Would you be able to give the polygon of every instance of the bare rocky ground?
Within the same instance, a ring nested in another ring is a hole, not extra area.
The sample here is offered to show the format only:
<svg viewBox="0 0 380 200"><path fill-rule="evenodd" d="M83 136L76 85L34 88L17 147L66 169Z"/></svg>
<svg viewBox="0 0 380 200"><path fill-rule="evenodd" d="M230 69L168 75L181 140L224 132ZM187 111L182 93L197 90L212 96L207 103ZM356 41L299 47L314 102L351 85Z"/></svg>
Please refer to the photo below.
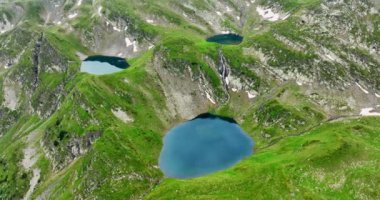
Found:
<svg viewBox="0 0 380 200"><path fill-rule="evenodd" d="M38 139L38 131L32 131L26 138L26 147L23 151L24 153L24 157L22 161L22 165L26 170L31 171L32 171L32 177L30 181L30 186L28 190L23 199L24 200L29 200L35 189L39 181L40 177L40 169L34 166L39 158L39 152L38 144L39 146Z"/></svg>

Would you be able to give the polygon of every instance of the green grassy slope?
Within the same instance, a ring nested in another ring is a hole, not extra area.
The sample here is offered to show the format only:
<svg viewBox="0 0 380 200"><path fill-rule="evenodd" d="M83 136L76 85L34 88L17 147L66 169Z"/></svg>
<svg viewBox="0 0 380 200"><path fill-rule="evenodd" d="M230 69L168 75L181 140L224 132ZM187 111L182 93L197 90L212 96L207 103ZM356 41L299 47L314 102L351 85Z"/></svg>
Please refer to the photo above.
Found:
<svg viewBox="0 0 380 200"><path fill-rule="evenodd" d="M114 0L97 2L104 7L102 14L115 21L122 19L129 25L129 34L136 36L137 40L154 40L154 48L129 61L132 66L118 73L104 76L94 76L79 72L80 58L76 55L78 51L88 55L97 54L84 46L82 36L92 36L94 27L101 23L101 16L91 16L96 6L85 0L78 10L80 15L69 22L70 30L53 25L41 26L41 1L24 2L28 20L12 31L0 36L0 43L8 46L0 53L12 58L22 54L17 64L7 71L0 72L1 87L5 79L17 80L21 83L19 106L14 112L0 106L0 199L21 199L27 191L32 172L22 168L23 150L30 145L26 137L36 130L38 160L34 167L41 169L41 177L31 198L65 199L237 199L375 199L380 197L377 187L380 182L380 131L379 118L367 118L337 122L327 122L329 115L316 101L311 100L293 80L279 81L276 76L270 73L270 69L299 72L329 83L339 82L344 78L358 77L378 86L377 61L362 49L344 47L332 36L315 34L315 27L300 24L298 9L317 5L320 0L262 0L263 4L278 3L286 11L294 11L295 15L284 21L272 22L257 22L256 15L248 16L246 20L252 22L236 32L244 32L245 39L241 45L227 46L206 42L205 38L212 30L201 30L178 12L177 7L186 11L186 7L174 0L160 1L133 1ZM168 73L165 78L190 80L197 83L202 79L208 82L218 104L212 105L205 97L209 112L235 118L256 143L255 154L229 169L203 177L189 180L178 180L165 178L157 165L163 137L168 130L185 119L171 115L165 86L154 67L165 68ZM368 69L362 69L358 63L351 63L351 72L337 62L319 61L320 44L334 50L343 48L349 55L339 54L343 59L359 55L360 59L373 63ZM244 85L242 91L232 92L231 88L225 88L217 68L222 55L234 74ZM37 40L43 32L40 67L33 68L33 56ZM166 26L148 24L145 19L145 11L165 20ZM112 113L120 109L133 118L133 122L124 123ZM203 12L210 9L209 1L197 0L192 3ZM368 33L368 42L376 42L379 34L377 25L373 33ZM255 90L258 96L254 99L249 99L246 92ZM263 62L257 51L266 55L267 62ZM290 44L279 40L280 36L286 37ZM68 10L76 6L71 1L67 5ZM1 104L5 94L0 90ZM191 69L192 77L184 75ZM39 84L32 85L36 77ZM378 18L374 17L375 24L379 24ZM53 65L61 67L57 71ZM38 76L33 72L39 70Z"/></svg>
<svg viewBox="0 0 380 200"><path fill-rule="evenodd" d="M379 165L380 150L379 146L380 138L379 118L367 118L356 120L349 120L341 122L327 123L300 136L287 138L270 147L257 150L254 155L242 161L237 165L227 170L203 177L190 180L184 180L166 179L150 193L146 199L270 199L376 199L380 194L377 187L380 182Z"/></svg>

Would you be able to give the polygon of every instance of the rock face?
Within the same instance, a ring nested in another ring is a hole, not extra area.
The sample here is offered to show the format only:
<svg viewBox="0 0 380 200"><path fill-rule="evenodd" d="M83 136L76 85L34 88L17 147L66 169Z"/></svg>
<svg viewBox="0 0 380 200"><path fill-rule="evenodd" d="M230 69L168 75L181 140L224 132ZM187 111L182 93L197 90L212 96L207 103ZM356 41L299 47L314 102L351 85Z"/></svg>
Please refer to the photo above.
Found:
<svg viewBox="0 0 380 200"><path fill-rule="evenodd" d="M73 161L82 155L86 154L90 150L93 143L101 136L101 132L90 132L83 136L73 136L69 133L64 131L60 131L58 135L54 135L56 134L51 132L46 132L43 141L42 145L44 146L44 150L47 157L52 160L54 170L57 171L61 170ZM57 139L51 139L55 137Z"/></svg>
<svg viewBox="0 0 380 200"><path fill-rule="evenodd" d="M159 83L164 90L167 106L173 118L174 117L179 116L180 118L187 119L192 119L200 113L207 111L209 105L217 103L215 101L214 92L205 76L201 73L197 74L193 70L200 66L192 66L188 63L181 63L169 62L161 60L159 55L154 62L154 69L160 79ZM179 66L180 64L183 68L181 71L175 68L170 68L173 66Z"/></svg>

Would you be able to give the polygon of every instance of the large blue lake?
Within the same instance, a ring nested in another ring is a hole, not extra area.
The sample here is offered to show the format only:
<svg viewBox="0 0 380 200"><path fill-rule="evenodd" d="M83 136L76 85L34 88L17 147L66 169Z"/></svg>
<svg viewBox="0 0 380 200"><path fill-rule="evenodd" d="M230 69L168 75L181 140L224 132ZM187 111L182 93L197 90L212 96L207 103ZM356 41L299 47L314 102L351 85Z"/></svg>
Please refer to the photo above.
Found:
<svg viewBox="0 0 380 200"><path fill-rule="evenodd" d="M254 142L240 127L233 119L223 118L208 114L203 114L196 118L181 124L170 130L164 138L164 145L159 160L160 168L166 176L176 178L192 178L205 175L228 168L234 165L242 159L252 154Z"/></svg>
<svg viewBox="0 0 380 200"><path fill-rule="evenodd" d="M96 55L98 56L91 56L86 59L82 62L81 68L81 72L86 72L91 74L98 75L110 74L121 71L124 69L126 69L129 65L125 59L123 58L108 56L102 56Z"/></svg>

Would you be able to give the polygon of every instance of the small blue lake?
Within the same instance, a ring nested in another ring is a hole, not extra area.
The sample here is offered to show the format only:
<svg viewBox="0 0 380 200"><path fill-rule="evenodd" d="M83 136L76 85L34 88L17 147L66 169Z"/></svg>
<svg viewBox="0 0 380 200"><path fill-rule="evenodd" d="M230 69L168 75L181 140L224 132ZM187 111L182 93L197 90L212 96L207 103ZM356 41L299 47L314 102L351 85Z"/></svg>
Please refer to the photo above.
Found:
<svg viewBox="0 0 380 200"><path fill-rule="evenodd" d="M252 154L253 150L254 142L240 127L233 119L219 117L209 114L203 114L194 119L181 124L170 130L164 138L164 143L159 160L160 168L164 173L168 177L185 179L197 177L205 175L228 168L234 165L244 158Z"/></svg>
<svg viewBox="0 0 380 200"><path fill-rule="evenodd" d="M243 37L237 34L229 33L231 34L221 34L215 35L211 37L207 38L208 43L209 42L212 42L222 44L232 45L236 45L240 44L243 40Z"/></svg>
<svg viewBox="0 0 380 200"><path fill-rule="evenodd" d="M123 58L108 56L103 56L98 55L94 56L91 56L85 59L82 63L81 68L81 72L86 72L91 74L98 75L110 74L121 71L126 68L130 66L129 65L125 59Z"/></svg>

